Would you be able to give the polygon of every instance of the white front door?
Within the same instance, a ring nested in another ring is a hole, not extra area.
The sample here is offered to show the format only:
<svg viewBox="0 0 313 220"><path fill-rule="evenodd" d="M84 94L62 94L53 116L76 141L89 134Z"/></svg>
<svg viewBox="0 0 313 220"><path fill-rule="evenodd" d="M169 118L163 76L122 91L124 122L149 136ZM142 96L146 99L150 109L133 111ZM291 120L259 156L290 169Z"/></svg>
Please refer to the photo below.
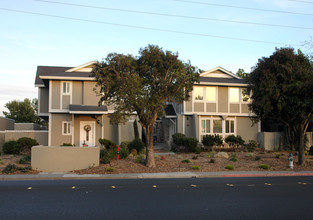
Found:
<svg viewBox="0 0 313 220"><path fill-rule="evenodd" d="M89 121L81 121L80 124L80 146L95 146L95 122Z"/></svg>

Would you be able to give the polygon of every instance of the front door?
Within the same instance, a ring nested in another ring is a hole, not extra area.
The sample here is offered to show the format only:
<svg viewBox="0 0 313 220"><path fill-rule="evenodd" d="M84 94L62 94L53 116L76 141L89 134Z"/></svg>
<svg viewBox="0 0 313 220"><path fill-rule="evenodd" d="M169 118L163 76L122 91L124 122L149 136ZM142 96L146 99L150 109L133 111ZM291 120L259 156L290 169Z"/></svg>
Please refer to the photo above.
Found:
<svg viewBox="0 0 313 220"><path fill-rule="evenodd" d="M80 146L95 146L95 122L89 121L81 121L80 124Z"/></svg>

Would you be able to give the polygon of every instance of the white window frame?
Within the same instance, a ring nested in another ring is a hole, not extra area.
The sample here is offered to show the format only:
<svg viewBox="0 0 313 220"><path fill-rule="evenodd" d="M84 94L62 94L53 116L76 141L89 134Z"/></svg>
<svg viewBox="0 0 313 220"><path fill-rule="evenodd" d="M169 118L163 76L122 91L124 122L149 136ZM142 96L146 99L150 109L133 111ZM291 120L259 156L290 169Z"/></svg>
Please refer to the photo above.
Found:
<svg viewBox="0 0 313 220"><path fill-rule="evenodd" d="M193 100L196 102L204 102L205 100L205 92L204 88L206 87L200 86L195 86L193 89ZM196 99L195 89L196 90L197 89L202 89L202 95L203 99L202 100L198 99Z"/></svg>
<svg viewBox="0 0 313 220"><path fill-rule="evenodd" d="M224 125L225 129L225 134L227 135L231 135L237 133L234 131L236 131L235 127L236 129L236 123L235 125L236 120L234 119L226 119L225 122L225 127ZM229 132L227 132L227 125L226 121L230 121L229 126ZM234 124L234 129L232 133L231 129L231 122L235 123Z"/></svg>
<svg viewBox="0 0 313 220"><path fill-rule="evenodd" d="M194 91L193 94L193 101L198 102L213 103L217 103L217 87L215 86L194 86L193 91ZM215 97L214 101L209 101L207 97L207 89L208 87L216 89L215 90ZM202 93L203 99L201 100L196 99L195 90L195 88L199 88L202 89Z"/></svg>
<svg viewBox="0 0 313 220"><path fill-rule="evenodd" d="M62 135L71 135L72 133L72 122L64 121L62 121ZM64 133L65 125L67 129L66 128L66 133L65 131Z"/></svg>
<svg viewBox="0 0 313 220"><path fill-rule="evenodd" d="M71 95L72 89L72 82L68 81L61 81L61 94L64 95ZM65 93L64 91L64 83L66 86Z"/></svg>

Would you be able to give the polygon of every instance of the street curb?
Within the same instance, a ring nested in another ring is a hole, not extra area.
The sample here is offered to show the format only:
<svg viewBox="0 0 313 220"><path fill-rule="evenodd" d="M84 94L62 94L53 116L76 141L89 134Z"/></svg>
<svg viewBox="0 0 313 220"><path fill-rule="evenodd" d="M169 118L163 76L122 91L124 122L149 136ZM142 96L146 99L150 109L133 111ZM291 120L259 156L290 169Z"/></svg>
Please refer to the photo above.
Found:
<svg viewBox="0 0 313 220"><path fill-rule="evenodd" d="M120 174L84 174L62 173L42 173L36 174L4 175L0 175L0 181L21 180L69 180L106 179L159 179L182 178L225 178L248 177L277 177L306 176L313 176L313 172L309 171L294 172L290 171L245 171L231 172L226 171L222 172L181 172L159 173L142 173Z"/></svg>

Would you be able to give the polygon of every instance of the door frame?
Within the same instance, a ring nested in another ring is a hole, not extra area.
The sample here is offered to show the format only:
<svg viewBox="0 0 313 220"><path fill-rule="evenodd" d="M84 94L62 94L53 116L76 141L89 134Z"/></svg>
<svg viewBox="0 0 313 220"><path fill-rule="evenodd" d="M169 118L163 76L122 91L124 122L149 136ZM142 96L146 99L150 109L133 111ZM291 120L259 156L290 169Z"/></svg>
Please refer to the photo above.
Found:
<svg viewBox="0 0 313 220"><path fill-rule="evenodd" d="M96 128L95 123L94 121L80 121L80 130L79 135L80 133L79 142L81 147L83 147L83 134L84 136L83 130L84 132L83 127L88 124L91 125L91 131L92 133L90 135L91 141L88 141L92 143L87 147L93 146L91 147L95 146L95 139L96 131L95 133Z"/></svg>

